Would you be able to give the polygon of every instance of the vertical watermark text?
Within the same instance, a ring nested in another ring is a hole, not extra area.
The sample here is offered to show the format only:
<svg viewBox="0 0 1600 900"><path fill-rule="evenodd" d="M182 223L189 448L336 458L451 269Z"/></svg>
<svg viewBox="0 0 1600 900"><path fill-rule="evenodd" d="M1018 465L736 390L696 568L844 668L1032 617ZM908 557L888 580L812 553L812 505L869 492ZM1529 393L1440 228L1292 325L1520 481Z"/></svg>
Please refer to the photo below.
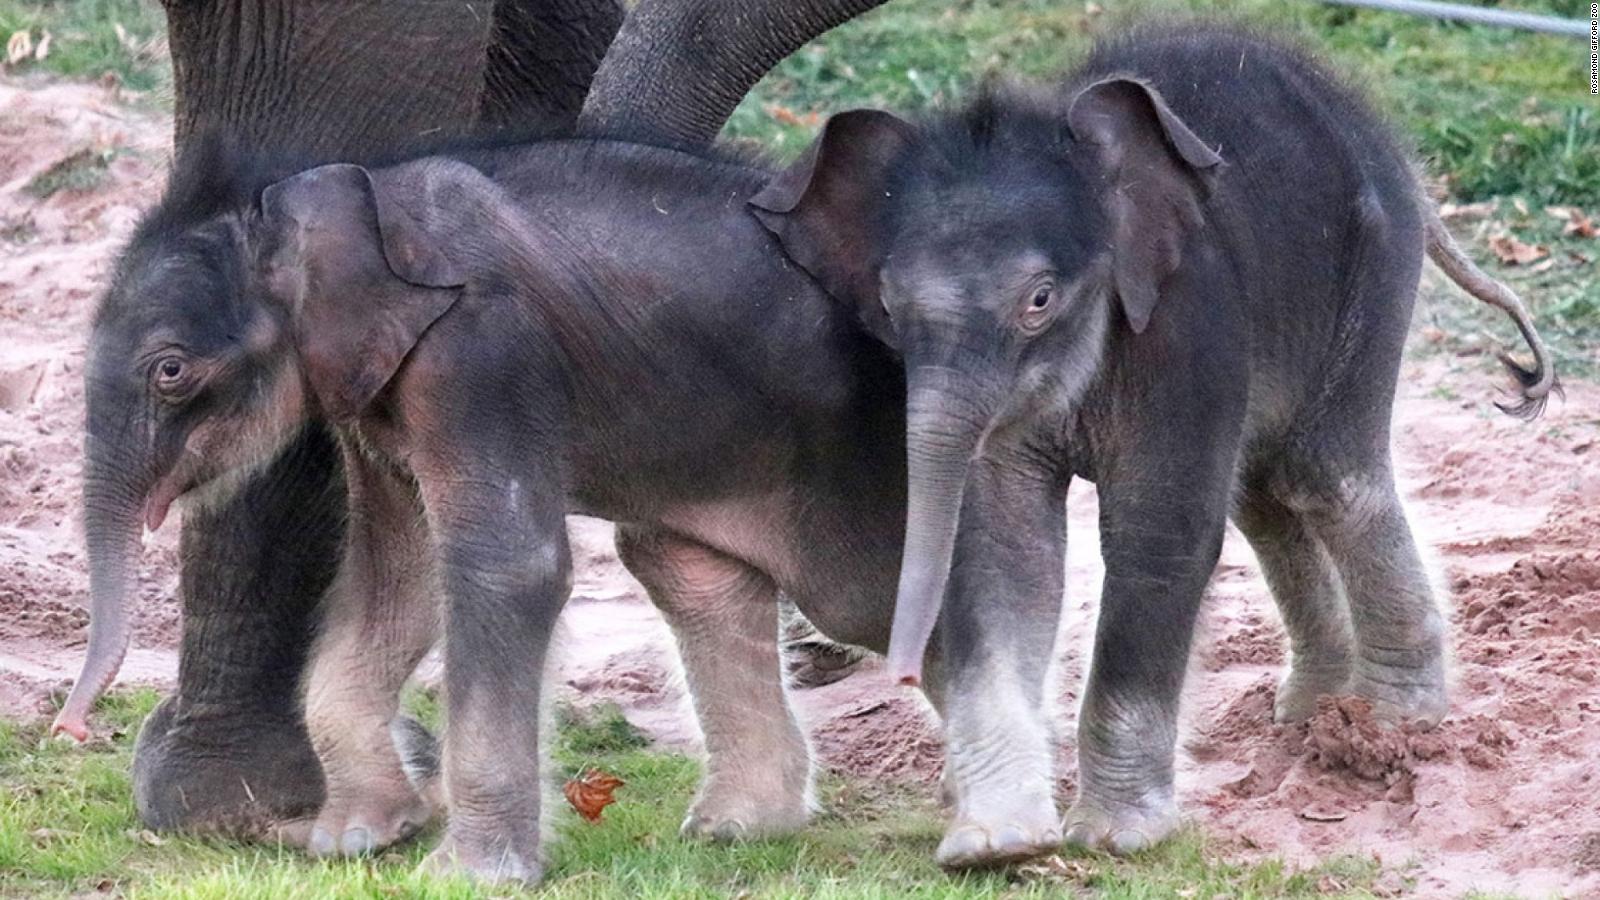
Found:
<svg viewBox="0 0 1600 900"><path fill-rule="evenodd" d="M1590 94L1595 95L1600 95L1600 2L1592 2L1590 9L1591 22L1590 27L1590 53L1589 66Z"/></svg>

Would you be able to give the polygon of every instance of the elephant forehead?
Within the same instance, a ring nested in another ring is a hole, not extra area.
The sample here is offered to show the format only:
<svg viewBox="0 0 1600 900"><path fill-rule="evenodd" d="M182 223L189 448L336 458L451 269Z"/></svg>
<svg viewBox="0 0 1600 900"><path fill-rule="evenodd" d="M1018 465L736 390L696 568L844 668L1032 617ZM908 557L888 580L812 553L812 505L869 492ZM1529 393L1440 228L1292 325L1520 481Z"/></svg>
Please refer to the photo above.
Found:
<svg viewBox="0 0 1600 900"><path fill-rule="evenodd" d="M1055 263L1045 250L1023 242L1000 245L968 241L945 244L941 242L911 248L892 257L884 272L884 287L891 299L914 297L923 302L964 299L1024 288L1031 279L1054 268Z"/></svg>

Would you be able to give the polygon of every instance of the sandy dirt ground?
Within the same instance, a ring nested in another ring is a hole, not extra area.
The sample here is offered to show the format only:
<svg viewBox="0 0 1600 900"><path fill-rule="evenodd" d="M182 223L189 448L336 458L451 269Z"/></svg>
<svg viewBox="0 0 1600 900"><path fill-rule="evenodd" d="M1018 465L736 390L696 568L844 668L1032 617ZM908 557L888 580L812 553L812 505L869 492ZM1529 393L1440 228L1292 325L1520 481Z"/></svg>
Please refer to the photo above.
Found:
<svg viewBox="0 0 1600 900"><path fill-rule="evenodd" d="M1399 471L1420 534L1435 556L1439 592L1453 623L1455 702L1451 716L1433 732L1387 731L1375 727L1358 700L1329 701L1312 723L1283 727L1271 724L1272 695L1286 655L1279 620L1247 546L1232 532L1208 597L1191 667L1179 756L1180 793L1188 816L1214 836L1221 852L1245 858L1280 856L1301 865L1335 853L1375 854L1387 867L1415 878L1418 895L1454 894L1473 888L1537 895L1600 897L1600 387L1569 382L1567 399L1535 425L1518 424L1490 408L1498 382L1474 359L1458 374L1451 359L1425 354L1405 367L1395 437ZM0 716L40 718L80 663L86 636L86 578L78 516L84 334L97 292L140 209L159 194L169 125L158 115L131 111L100 87L0 84ZM574 520L577 584L564 626L559 691L580 705L612 701L661 745L693 752L699 742L669 634L638 586L615 560L606 523ZM933 789L943 760L935 722L921 701L889 685L871 662L842 682L792 694L824 767ZM1075 783L1071 733L1093 626L1100 574L1092 487L1079 484L1070 495L1069 583L1057 670L1064 798ZM135 644L121 681L170 686L176 672L175 527L149 538L134 611ZM58 160L85 149L115 151L98 186L36 200L22 187ZM1430 303L1470 302L1432 283L1424 292Z"/></svg>

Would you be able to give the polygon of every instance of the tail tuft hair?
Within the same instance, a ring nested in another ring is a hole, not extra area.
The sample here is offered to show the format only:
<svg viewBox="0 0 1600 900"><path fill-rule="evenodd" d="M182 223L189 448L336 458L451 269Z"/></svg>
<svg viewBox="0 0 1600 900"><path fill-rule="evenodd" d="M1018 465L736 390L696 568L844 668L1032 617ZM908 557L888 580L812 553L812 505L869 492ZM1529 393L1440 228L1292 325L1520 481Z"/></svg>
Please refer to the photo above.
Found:
<svg viewBox="0 0 1600 900"><path fill-rule="evenodd" d="M1427 254L1440 269L1458 285L1479 300L1504 312L1510 317L1534 355L1534 367L1528 370L1503 351L1497 356L1517 382L1517 398L1512 402L1495 404L1502 412L1525 421L1536 419L1544 412L1551 393L1564 397L1548 351L1521 299L1507 286L1483 272L1454 241L1437 214L1432 212L1426 224Z"/></svg>

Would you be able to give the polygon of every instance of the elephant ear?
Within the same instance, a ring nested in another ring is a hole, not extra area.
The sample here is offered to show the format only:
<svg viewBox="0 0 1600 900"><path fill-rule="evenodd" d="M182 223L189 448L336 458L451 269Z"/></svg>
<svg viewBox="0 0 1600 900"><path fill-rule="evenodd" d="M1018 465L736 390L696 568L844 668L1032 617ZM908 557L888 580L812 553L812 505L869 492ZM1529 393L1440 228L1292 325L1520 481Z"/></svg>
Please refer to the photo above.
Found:
<svg viewBox="0 0 1600 900"><path fill-rule="evenodd" d="M303 366L323 411L333 422L347 422L359 416L389 381L425 331L453 305L466 281L464 273L442 249L447 236L425 205L426 187L396 176L380 182L361 166L335 163L307 171L267 187L261 198L265 253L264 270L269 291L289 305Z"/></svg>
<svg viewBox="0 0 1600 900"><path fill-rule="evenodd" d="M1113 279L1122 307L1133 332L1143 333L1159 299L1163 282L1178 268L1186 240L1203 222L1201 205L1207 185L1204 174L1218 167L1223 159L1196 136L1149 83L1126 77L1112 77L1087 86L1071 100L1066 121L1075 140L1092 146L1109 180L1106 203L1113 231Z"/></svg>
<svg viewBox="0 0 1600 900"><path fill-rule="evenodd" d="M912 144L916 135L912 125L884 111L861 109L832 115L815 141L796 162L776 175L749 202L752 212L779 241L788 257L811 275L833 297L854 307L866 328L887 343L893 344L892 328L880 299L879 276L888 251L883 218L890 197L887 187L894 164Z"/></svg>

